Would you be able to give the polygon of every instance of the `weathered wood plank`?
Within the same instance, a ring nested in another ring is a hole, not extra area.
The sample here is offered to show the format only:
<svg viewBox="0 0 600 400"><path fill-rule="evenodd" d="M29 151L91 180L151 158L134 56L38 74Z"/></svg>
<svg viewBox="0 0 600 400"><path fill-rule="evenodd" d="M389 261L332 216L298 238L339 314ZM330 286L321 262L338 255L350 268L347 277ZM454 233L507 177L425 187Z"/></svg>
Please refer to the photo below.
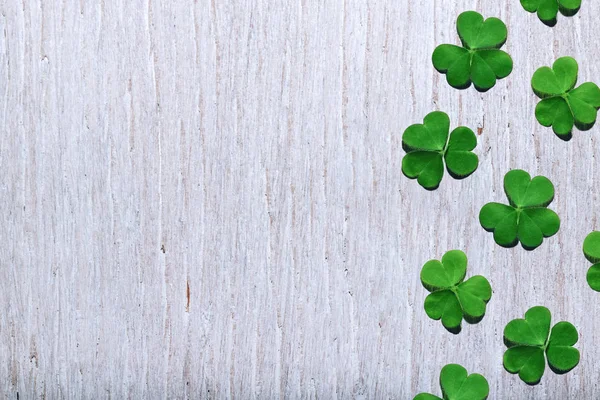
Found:
<svg viewBox="0 0 600 400"><path fill-rule="evenodd" d="M534 70L565 54L580 61L580 79L600 82L598 3L586 0L575 18L561 18L555 28L547 28L513 1L265 1L70 1L0 1L0 166L3 172L0 195L0 393L10 398L162 398L410 398L419 391L438 391L438 372L445 363L457 362L489 379L493 399L599 399L596 360L600 357L598 296L584 282L588 264L580 251L585 234L598 227L598 126L565 144L533 119L536 98L528 86ZM515 72L487 93L453 90L431 66L430 56L436 44L456 42L455 16L469 8L504 19L510 30L506 48L515 60ZM498 247L476 220L483 203L503 200L502 177L512 167L547 176L556 184L554 208L563 220L560 232L533 252ZM436 108L448 112L454 125L464 124L479 132L480 169L462 182L446 177L437 191L427 192L401 175L401 131ZM548 372L538 387L529 387L502 370L502 328L532 305L547 305L556 320L571 320L580 330L581 365L562 377ZM426 294L417 277L423 262L456 247L467 252L471 273L488 276L495 291L484 320L453 337L421 309Z"/></svg>

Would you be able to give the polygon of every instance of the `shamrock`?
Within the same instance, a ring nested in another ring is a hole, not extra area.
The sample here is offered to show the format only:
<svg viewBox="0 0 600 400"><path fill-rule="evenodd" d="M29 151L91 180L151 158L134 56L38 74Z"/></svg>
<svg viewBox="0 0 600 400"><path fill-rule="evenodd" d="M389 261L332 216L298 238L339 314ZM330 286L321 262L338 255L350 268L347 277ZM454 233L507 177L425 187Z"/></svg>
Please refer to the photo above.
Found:
<svg viewBox="0 0 600 400"><path fill-rule="evenodd" d="M585 256L590 262L595 263L588 270L586 278L589 285L593 290L600 292L600 232L594 231L585 238L583 245L583 251Z"/></svg>
<svg viewBox="0 0 600 400"><path fill-rule="evenodd" d="M407 153L402 160L402 171L407 177L412 179L417 178L418 183L426 189L431 190L438 188L444 173L443 158L446 163L446 167L450 175L458 179L464 178L474 172L478 165L478 157L471 151L477 146L477 140L473 131L465 127L459 127L453 130L449 137L450 121L448 115L442 112L432 112L425 117L422 124L415 124L408 127L403 134L403 147Z"/></svg>
<svg viewBox="0 0 600 400"><path fill-rule="evenodd" d="M445 253L441 261L435 260L430 260L423 266L420 276L422 284L430 293L425 300L424 307L428 316L435 320L441 319L444 327L453 333L459 333L463 316L468 323L478 323L485 315L486 306L492 295L491 287L487 279L482 276L474 276L463 282L466 274L467 260L466 254L459 250L453 250Z"/></svg>
<svg viewBox="0 0 600 400"><path fill-rule="evenodd" d="M467 89L472 82L478 91L487 91L495 85L497 79L505 78L512 72L513 62L511 58L506 52L499 50L507 40L507 29L504 23L498 18L489 18L484 21L483 17L478 13L473 11L468 11L460 14L457 20L457 30L463 47L447 44L440 45L434 51L432 57L433 64L436 70L446 75L447 82L453 87L459 89Z"/></svg>
<svg viewBox="0 0 600 400"><path fill-rule="evenodd" d="M523 247L528 250L533 250L541 244L544 237L550 237L557 233L560 226L559 216L553 211L546 208L552 201L554 197L554 187L550 180L542 176L537 176L532 179L528 173L522 170L511 170L504 176L504 190L511 205L506 205L498 203L488 203L482 207L479 216L480 223L485 230L494 232L494 239L496 243L504 247L513 247L520 241Z"/></svg>
<svg viewBox="0 0 600 400"><path fill-rule="evenodd" d="M506 370L513 374L519 373L519 377L527 384L534 385L540 382L544 372L546 358L551 369L558 374L563 374L570 371L579 363L580 353L576 348L572 347L578 340L578 333L575 327L569 322L558 322L550 332L551 316L550 311L544 307L538 306L529 309L525 314L525 318L512 320L506 326L504 330L504 342L508 348L504 354L503 363Z"/></svg>
<svg viewBox="0 0 600 400"><path fill-rule="evenodd" d="M571 132L574 124L580 131L589 130L594 125L597 115L597 111L600 107L600 89L595 83L587 82L574 89L578 74L578 65L576 60L570 57L563 57L556 60L552 67L541 67L534 73L531 83L534 93L542 99L536 106L535 114L538 121L541 125L548 127L552 126L554 133L565 140L571 139Z"/></svg>
<svg viewBox="0 0 600 400"><path fill-rule="evenodd" d="M525 10L531 13L537 12L538 18L545 24L549 26L554 26L557 21L557 15L559 11L565 16L573 16L579 11L581 4L581 0L521 0L521 4Z"/></svg>
<svg viewBox="0 0 600 400"><path fill-rule="evenodd" d="M475 373L468 375L467 370L459 364L448 364L442 368L440 375L440 384L443 395L443 399L439 397L426 393L421 393L415 396L413 400L485 400L489 393L489 386L487 381L482 375Z"/></svg>

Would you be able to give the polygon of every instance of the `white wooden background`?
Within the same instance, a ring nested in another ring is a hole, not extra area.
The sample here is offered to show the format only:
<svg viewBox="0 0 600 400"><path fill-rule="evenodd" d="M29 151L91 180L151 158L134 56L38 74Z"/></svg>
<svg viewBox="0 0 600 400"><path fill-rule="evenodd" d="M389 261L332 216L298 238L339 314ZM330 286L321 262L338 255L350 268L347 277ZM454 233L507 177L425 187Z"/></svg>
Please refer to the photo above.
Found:
<svg viewBox="0 0 600 400"><path fill-rule="evenodd" d="M575 18L561 18L553 29L524 11L517 0L295 0L0 0L0 394L8 399L59 398L410 398L422 390L440 394L438 375L442 366L453 361L486 376L491 386L490 399L599 399L600 297L584 282L588 264L581 251L582 240L592 229L600 229L598 148L599 126L564 143L534 120L535 97L528 84L535 69L568 54L580 61L580 79L600 82L598 14L600 2L586 0ZM460 12L471 9L504 19L510 29L506 49L514 58L514 72L486 94L452 89L433 68L429 57L438 43L458 43L454 22ZM563 220L559 233L534 251L500 248L478 223L478 211L487 201L504 201L502 178L511 167L550 177L557 190L552 207ZM438 191L428 192L401 174L402 130L438 108L449 113L453 126L466 125L478 131L480 166L474 175L459 182L446 175ZM555 321L570 320L580 331L581 365L561 377L547 370L540 385L531 388L502 369L502 328L534 305L547 305ZM469 257L469 275L483 274L495 289L485 319L454 336L424 314L423 302L427 293L418 280L421 265L451 249L463 249Z"/></svg>

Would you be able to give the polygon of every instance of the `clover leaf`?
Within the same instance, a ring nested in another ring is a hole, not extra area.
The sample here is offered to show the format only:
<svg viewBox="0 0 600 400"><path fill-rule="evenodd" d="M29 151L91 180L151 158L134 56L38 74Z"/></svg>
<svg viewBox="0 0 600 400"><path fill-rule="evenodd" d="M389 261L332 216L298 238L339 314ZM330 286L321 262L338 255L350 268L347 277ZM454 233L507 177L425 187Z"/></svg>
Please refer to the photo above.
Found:
<svg viewBox="0 0 600 400"><path fill-rule="evenodd" d="M446 75L447 82L453 87L459 89L466 89L473 83L477 90L483 92L488 90L494 86L497 79L505 78L512 72L513 62L510 56L500 49L507 40L507 27L499 18L489 18L485 20L480 14L474 11L468 11L460 14L457 20L457 30L463 47L449 44L440 45L433 52L432 61L436 70Z"/></svg>
<svg viewBox="0 0 600 400"><path fill-rule="evenodd" d="M556 135L565 140L569 140L574 125L580 130L584 131L592 128L597 118L597 111L600 107L600 89L595 83L587 82L576 88L578 73L578 65L576 60L570 57L563 57L556 60L551 68L545 66L540 68L534 73L531 83L534 93L542 99L536 106L535 114L539 123L546 127L552 127Z"/></svg>
<svg viewBox="0 0 600 400"><path fill-rule="evenodd" d="M594 231L587 235L583 244L583 250L585 257L594 264L588 269L586 277L589 286L594 290L600 292L600 232Z"/></svg>
<svg viewBox="0 0 600 400"><path fill-rule="evenodd" d="M402 160L402 172L409 178L413 179L417 178L418 183L427 190L434 190L440 185L444 172L444 159L446 164L446 168L451 175L457 179L463 179L475 171L478 165L478 157L471 151L477 146L477 139L472 130L466 127L458 127L449 134L450 121L447 114L438 111L428 114L424 119L422 124L415 124L408 127L402 135L403 147L407 153Z"/></svg>
<svg viewBox="0 0 600 400"><path fill-rule="evenodd" d="M514 374L518 373L520 378L526 383L532 385L539 383L543 375L547 358L549 367L557 374L563 374L569 372L579 363L580 352L572 346L578 342L578 333L575 327L569 322L558 322L550 332L551 318L550 312L546 307L538 306L529 309L525 314L525 318L512 320L506 326L504 330L504 341L508 349L504 354L503 363L506 370L510 373Z"/></svg>
<svg viewBox="0 0 600 400"><path fill-rule="evenodd" d="M504 177L504 190L511 205L492 202L484 205L481 210L479 216L480 223L485 230L493 232L496 243L504 247L513 247L520 241L523 247L528 250L532 250L541 245L543 238L553 236L559 230L560 220L557 214L546 207L551 203L554 197L554 187L550 180L542 176L537 176L532 179L528 173L522 170L511 170Z"/></svg>
<svg viewBox="0 0 600 400"><path fill-rule="evenodd" d="M468 323L478 323L485 314L486 306L492 295L491 287L487 279L482 276L473 276L464 282L467 266L467 258L464 252L456 249L445 253L441 261L435 260L430 260L423 266L420 276L422 284L430 293L425 300L424 307L428 316L435 320L441 319L444 327L451 332L456 334L460 332L463 317Z"/></svg>
<svg viewBox="0 0 600 400"><path fill-rule="evenodd" d="M489 386L487 381L482 375L475 373L469 375L466 369L460 365L456 364L448 364L442 368L440 375L440 384L443 395L443 400L483 400L487 399L489 392ZM442 398L426 393L420 393L412 400L442 400Z"/></svg>
<svg viewBox="0 0 600 400"><path fill-rule="evenodd" d="M537 12L538 17L545 25L552 26L556 25L558 12L565 16L573 16L579 11L581 4L581 0L521 0L521 4L525 10L531 13Z"/></svg>

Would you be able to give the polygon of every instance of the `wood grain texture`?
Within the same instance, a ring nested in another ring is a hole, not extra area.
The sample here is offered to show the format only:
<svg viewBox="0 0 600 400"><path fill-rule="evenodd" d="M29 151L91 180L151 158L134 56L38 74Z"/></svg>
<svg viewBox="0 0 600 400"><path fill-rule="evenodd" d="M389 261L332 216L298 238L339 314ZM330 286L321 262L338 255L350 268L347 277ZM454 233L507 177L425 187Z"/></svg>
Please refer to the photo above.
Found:
<svg viewBox="0 0 600 400"><path fill-rule="evenodd" d="M454 361L488 377L491 399L599 399L600 296L588 288L584 276L589 265L580 250L586 234L599 227L599 126L564 143L534 121L535 96L528 85L535 69L567 54L580 62L580 80L600 82L598 2L586 0L575 18L559 18L556 28L548 28L514 1L478 0L302 0L298 1L240 0L93 0L89 1L1 0L0 5L0 274L0 393L3 398L138 398L410 398L420 391L439 393L438 374L443 365ZM506 48L515 61L514 73L486 93L453 90L433 68L429 57L437 44L458 42L454 21L460 12L471 9L504 19L510 31ZM533 252L499 248L477 222L478 211L487 201L503 201L502 178L511 167L550 177L557 190L552 207L562 219L560 232ZM437 192L428 192L401 174L402 130L438 108L449 113L453 126L466 125L478 132L480 167L470 178L458 181L446 176ZM581 365L561 377L547 370L540 386L529 387L502 369L503 326L536 304L550 308L554 321L569 320L580 330ZM427 293L418 280L421 265L451 249L462 249L469 257L469 275L483 274L495 290L485 318L454 337L425 315L422 304Z"/></svg>

